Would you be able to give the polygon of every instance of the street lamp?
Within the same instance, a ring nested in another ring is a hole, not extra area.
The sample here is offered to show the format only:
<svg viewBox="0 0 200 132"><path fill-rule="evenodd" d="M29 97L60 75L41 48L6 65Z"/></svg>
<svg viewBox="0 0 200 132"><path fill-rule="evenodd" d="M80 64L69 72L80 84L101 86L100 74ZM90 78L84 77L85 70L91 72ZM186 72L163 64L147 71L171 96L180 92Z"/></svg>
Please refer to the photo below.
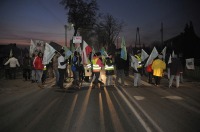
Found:
<svg viewBox="0 0 200 132"><path fill-rule="evenodd" d="M64 46L67 46L67 25L64 25L65 29L65 41Z"/></svg>

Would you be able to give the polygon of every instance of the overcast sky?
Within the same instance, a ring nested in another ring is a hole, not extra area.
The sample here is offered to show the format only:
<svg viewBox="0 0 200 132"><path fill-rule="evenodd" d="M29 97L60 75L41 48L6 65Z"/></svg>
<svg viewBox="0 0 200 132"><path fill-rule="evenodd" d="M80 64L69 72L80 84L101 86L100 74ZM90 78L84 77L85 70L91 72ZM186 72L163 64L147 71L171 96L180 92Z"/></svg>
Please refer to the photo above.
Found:
<svg viewBox="0 0 200 132"><path fill-rule="evenodd" d="M153 41L158 40L160 41L161 36L160 33L161 26L161 22L163 22L164 32L164 40L168 39L177 35L183 32L186 23L192 21L197 35L200 36L200 19L199 15L200 9L200 2L197 0L97 0L99 7L99 12L104 13L108 13L112 15L120 21L124 21L125 25L123 32L119 35L120 37L124 36L126 41L128 45L135 43L136 32L136 28L139 27L140 29L140 33L141 43L149 44ZM14 43L21 44L30 44L30 39L39 39L49 41L53 41L58 43L62 45L65 39L65 34L64 25L67 24L67 18L66 11L63 6L59 4L60 0L0 0L0 44ZM73 30L68 31L68 41L72 36Z"/></svg>

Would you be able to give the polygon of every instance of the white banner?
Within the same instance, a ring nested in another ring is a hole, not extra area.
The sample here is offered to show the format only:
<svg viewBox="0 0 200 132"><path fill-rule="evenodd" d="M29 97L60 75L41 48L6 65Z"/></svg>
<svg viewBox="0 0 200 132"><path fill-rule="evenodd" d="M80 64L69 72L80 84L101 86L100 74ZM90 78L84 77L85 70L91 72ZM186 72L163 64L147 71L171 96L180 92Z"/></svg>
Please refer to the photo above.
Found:
<svg viewBox="0 0 200 132"><path fill-rule="evenodd" d="M131 56L131 67L135 69L137 71L138 71L137 68L139 65L138 60L133 56Z"/></svg>
<svg viewBox="0 0 200 132"><path fill-rule="evenodd" d="M146 60L149 56L142 48L141 55L141 59L142 61Z"/></svg>
<svg viewBox="0 0 200 132"><path fill-rule="evenodd" d="M158 56L158 52L156 48L154 47L145 65L145 67L146 67L153 62L154 59Z"/></svg>
<svg viewBox="0 0 200 132"><path fill-rule="evenodd" d="M187 69L191 69L194 70L195 69L194 64L194 58L188 58L190 59L186 59L186 65Z"/></svg>
<svg viewBox="0 0 200 132"><path fill-rule="evenodd" d="M42 62L44 65L49 64L49 63L53 57L55 53L56 50L50 45L47 43L46 43L43 57L43 62Z"/></svg>

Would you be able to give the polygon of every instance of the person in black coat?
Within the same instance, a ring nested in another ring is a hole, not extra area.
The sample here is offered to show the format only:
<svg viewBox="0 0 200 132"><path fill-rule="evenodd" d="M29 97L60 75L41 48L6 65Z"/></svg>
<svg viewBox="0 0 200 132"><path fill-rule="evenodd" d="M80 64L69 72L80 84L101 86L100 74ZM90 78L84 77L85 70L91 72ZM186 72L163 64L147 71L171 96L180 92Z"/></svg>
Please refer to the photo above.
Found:
<svg viewBox="0 0 200 132"><path fill-rule="evenodd" d="M114 64L112 59L112 55L110 53L107 58L106 56L105 66L106 76L106 86L113 86L112 79L113 81L114 69Z"/></svg>
<svg viewBox="0 0 200 132"><path fill-rule="evenodd" d="M120 57L120 53L121 49L118 49L120 50L116 52L115 60L116 72L116 77L115 84L120 83L118 82L120 78L121 80L121 85L124 86L125 85L124 81L125 75L124 71L125 65L124 67L125 61L126 60L124 60Z"/></svg>
<svg viewBox="0 0 200 132"><path fill-rule="evenodd" d="M180 87L179 86L180 80L180 75L183 71L182 65L180 59L179 60L175 54L173 58L172 57L172 62L169 64L170 72L169 87L169 89L172 85L174 77L176 77L176 88Z"/></svg>

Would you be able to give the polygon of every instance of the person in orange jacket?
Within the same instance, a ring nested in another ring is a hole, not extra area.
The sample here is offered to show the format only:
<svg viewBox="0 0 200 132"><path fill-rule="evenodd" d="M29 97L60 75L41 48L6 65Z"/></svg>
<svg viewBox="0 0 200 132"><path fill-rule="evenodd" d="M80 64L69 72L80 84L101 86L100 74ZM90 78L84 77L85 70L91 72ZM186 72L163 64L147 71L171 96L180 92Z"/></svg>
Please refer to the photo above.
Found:
<svg viewBox="0 0 200 132"><path fill-rule="evenodd" d="M153 72L152 68L152 64L150 64L146 67L146 71L148 74L148 83L152 84Z"/></svg>

